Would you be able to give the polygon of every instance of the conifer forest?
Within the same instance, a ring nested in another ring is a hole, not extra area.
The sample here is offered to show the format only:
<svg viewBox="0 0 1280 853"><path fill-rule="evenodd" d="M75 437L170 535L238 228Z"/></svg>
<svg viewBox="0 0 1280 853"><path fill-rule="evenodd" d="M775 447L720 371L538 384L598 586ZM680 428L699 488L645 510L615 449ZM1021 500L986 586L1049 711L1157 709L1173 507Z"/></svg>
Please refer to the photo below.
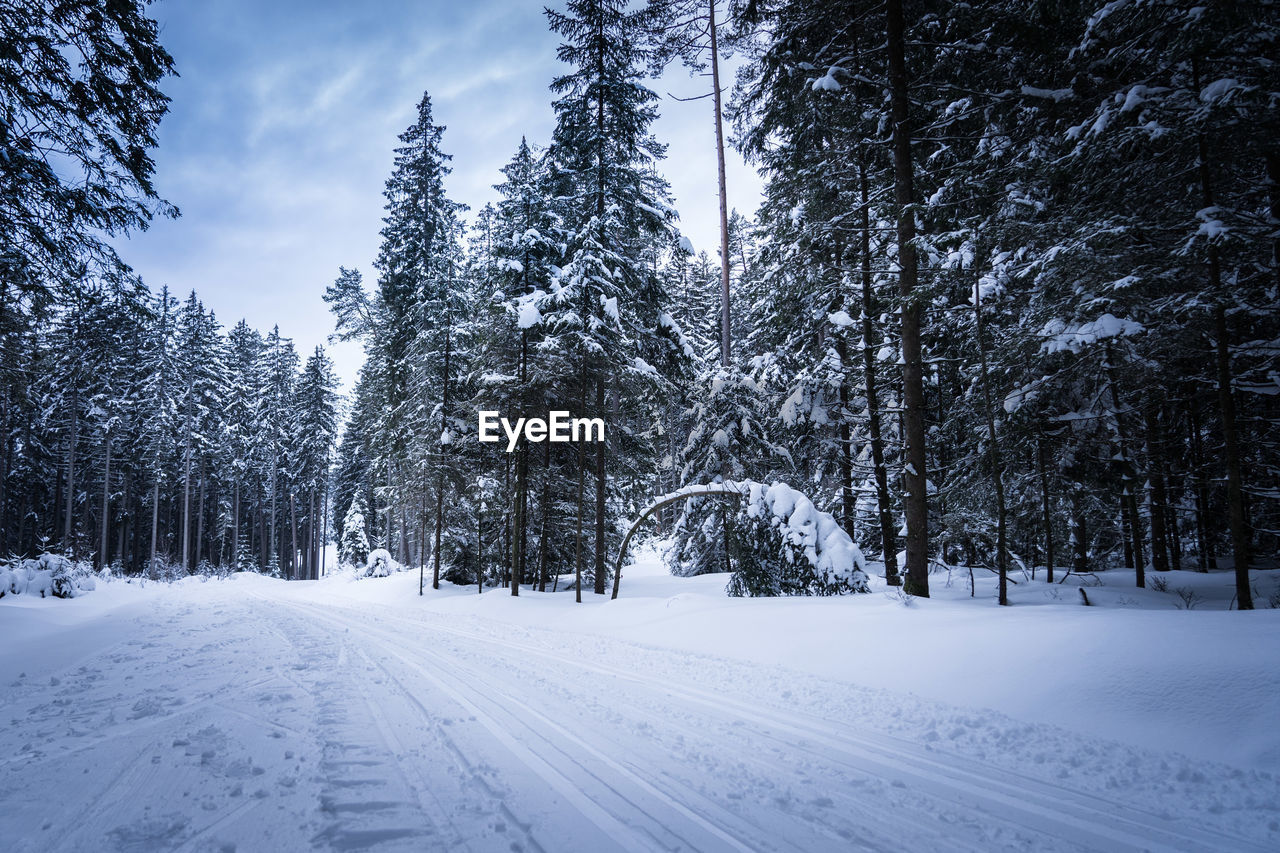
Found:
<svg viewBox="0 0 1280 853"><path fill-rule="evenodd" d="M547 0L369 0L0 0L0 743L0 848L15 851L609 852L1280 851L1280 224L1280 0Z"/></svg>
<svg viewBox="0 0 1280 853"><path fill-rule="evenodd" d="M1157 572L1235 567L1239 608L1251 608L1250 566L1272 566L1280 528L1277 444L1280 151L1277 145L1274 3L847 3L576 0L546 15L564 72L548 82L556 126L550 138L512 140L511 160L492 169L501 200L474 210L449 194L449 138L424 91L386 180L380 252L371 269L340 268L324 292L339 337L361 342L367 358L343 409L326 352L298 353L289 339L206 311L199 296L149 288L129 268L125 235L180 210L155 192L152 156L173 64L142 4L17 3L3 16L3 247L0 532L5 552L26 556L53 549L131 574L254 570L292 578L317 578L322 542L349 537L430 572L431 581L537 587L570 567L594 593L605 593L623 528L650 499L688 485L743 480L792 482L913 595L927 595L934 561L999 571L1039 565L1050 575L1116 566ZM668 151L650 128L662 105L649 76L679 63L708 77L706 146L735 147L765 179L759 211L721 210L721 245L693 253L661 171ZM698 498L662 510L674 573L752 570L753 545L726 502ZM561 409L607 421L607 441L590 445L523 442L509 455L475 441L477 410L530 413Z"/></svg>

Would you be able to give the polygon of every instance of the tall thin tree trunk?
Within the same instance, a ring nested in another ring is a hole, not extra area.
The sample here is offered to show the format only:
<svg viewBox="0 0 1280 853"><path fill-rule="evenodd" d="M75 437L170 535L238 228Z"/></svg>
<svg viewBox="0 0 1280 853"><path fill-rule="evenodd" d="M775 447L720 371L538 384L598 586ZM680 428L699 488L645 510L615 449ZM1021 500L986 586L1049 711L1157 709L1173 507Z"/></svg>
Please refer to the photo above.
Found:
<svg viewBox="0 0 1280 853"><path fill-rule="evenodd" d="M896 534L889 491L879 402L876 361L872 343L875 329L873 321L874 299L872 284L869 182L866 163L866 151L860 152L859 173L860 207L860 258L864 380L868 410L868 425L877 498L878 516L886 584L890 586L900 586L902 582L898 572Z"/></svg>
<svg viewBox="0 0 1280 853"><path fill-rule="evenodd" d="M294 492L291 488L289 494L291 537L291 551L288 563L288 571L290 579L298 579L298 571L297 560L299 552L298 547L297 522L296 504Z"/></svg>
<svg viewBox="0 0 1280 853"><path fill-rule="evenodd" d="M1118 395L1118 385L1113 350L1109 344L1105 348L1106 370L1119 448L1122 482L1122 516L1127 520L1129 544L1132 549L1132 566L1135 570L1137 587L1145 588L1145 562L1141 521L1138 512L1136 492L1138 488L1136 466L1132 456L1126 421L1124 417Z"/></svg>
<svg viewBox="0 0 1280 853"><path fill-rule="evenodd" d="M206 470L206 461L202 456L199 474L199 491L197 515L197 523L195 558L195 565L199 566L203 557L204 531L205 525L205 505L207 489Z"/></svg>
<svg viewBox="0 0 1280 853"><path fill-rule="evenodd" d="M153 485L152 500L153 509L152 518L150 548L150 558L148 573L153 575L155 571L157 552L159 506L159 482L160 474L157 469Z"/></svg>
<svg viewBox="0 0 1280 853"><path fill-rule="evenodd" d="M1007 587L1008 583L1007 573L1008 567L1006 513L1003 479L1003 465L998 443L990 389L990 382L985 345L984 322L981 305L981 282L974 286L974 308L984 406L984 413L988 432L989 452L996 501L997 517L997 569L999 580L998 604L1008 605Z"/></svg>
<svg viewBox="0 0 1280 853"><path fill-rule="evenodd" d="M240 534L240 484L238 476L234 483L233 492L233 539L231 547L231 562L233 571L238 570L240 565L239 560Z"/></svg>
<svg viewBox="0 0 1280 853"><path fill-rule="evenodd" d="M1045 544L1044 544L1046 564L1046 581L1051 585L1054 581L1054 547L1050 506L1049 480L1047 470L1044 438L1042 434L1037 439L1037 463L1041 487L1042 515L1042 521Z"/></svg>
<svg viewBox="0 0 1280 853"><path fill-rule="evenodd" d="M1228 519L1231 536L1236 586L1237 605L1240 610L1253 610L1252 592L1249 581L1250 549L1248 522L1246 517L1230 350L1230 343L1225 304L1228 294L1224 293L1218 247L1209 239L1208 247L1209 286L1215 305L1213 315L1218 396L1223 435L1227 480ZM1209 160L1208 142L1204 132L1198 135L1199 174L1204 208L1212 208L1215 203ZM1199 90L1199 59L1194 57L1192 65L1195 87ZM1272 201L1274 208L1276 200L1273 189Z"/></svg>
<svg viewBox="0 0 1280 853"><path fill-rule="evenodd" d="M1245 512L1243 488L1229 347L1229 335L1224 306L1220 303L1214 311L1214 326L1217 339L1216 360L1220 412L1223 426L1224 448L1227 473L1228 518L1231 535L1238 610L1253 610L1252 592L1249 580L1250 561L1248 524ZM1218 279L1216 250L1211 249L1213 271L1211 278ZM1220 285L1215 284L1213 289L1216 294Z"/></svg>
<svg viewBox="0 0 1280 853"><path fill-rule="evenodd" d="M901 339L903 363L903 416L905 451L903 507L906 525L906 592L919 597L928 597L928 515L925 413L921 335L921 306L915 290L917 285L916 231L913 205L914 181L909 114L910 93L905 57L905 29L902 0L886 0L887 44L890 96L893 124L893 152L900 294L901 298Z"/></svg>
<svg viewBox="0 0 1280 853"><path fill-rule="evenodd" d="M73 514L75 485L76 446L78 442L78 391L73 391L71 406L71 426L69 435L67 457L67 487L65 497L66 501L62 545L64 551L73 554L75 549L72 540Z"/></svg>
<svg viewBox="0 0 1280 853"><path fill-rule="evenodd" d="M718 43L716 13L716 0L708 0L710 44L718 176L719 216L721 251L721 310L720 314L721 338L720 354L722 368L728 368L731 361L731 319L728 214L720 80L718 62Z"/></svg>
<svg viewBox="0 0 1280 853"><path fill-rule="evenodd" d="M1071 501L1070 537L1073 548L1073 570L1077 572L1085 572L1089 570L1089 553L1088 536L1085 518L1079 492L1072 492Z"/></svg>
<svg viewBox="0 0 1280 853"><path fill-rule="evenodd" d="M606 455L606 441L601 441L596 443L595 477L596 481L595 510L595 564L594 592L598 595L604 595L606 590L606 515L607 485L605 461ZM601 377L597 382L596 408L597 416L603 417L605 404L605 380Z"/></svg>
<svg viewBox="0 0 1280 853"><path fill-rule="evenodd" d="M581 603L582 585L583 537L586 459L585 443L578 443L578 478L576 502L577 507L575 547L575 598L577 603ZM580 402L579 411L585 411L587 368L584 354L580 380Z"/></svg>
<svg viewBox="0 0 1280 853"><path fill-rule="evenodd" d="M105 437L104 459L103 494L101 518L101 528L100 549L98 563L98 569L105 568L109 563L108 542L110 514L109 510L110 494L111 452L111 437L109 432Z"/></svg>
<svg viewBox="0 0 1280 853"><path fill-rule="evenodd" d="M182 517L182 562L184 571L190 571L191 565L189 558L190 510L191 452L190 432L192 427L188 421L188 436L186 440L184 451L184 471Z"/></svg>
<svg viewBox="0 0 1280 853"><path fill-rule="evenodd" d="M1167 572L1169 568L1168 539L1166 520L1168 502L1164 470L1163 440L1159 422L1159 414L1148 409L1145 414L1149 463L1149 478L1151 485L1151 521L1152 567L1155 572Z"/></svg>

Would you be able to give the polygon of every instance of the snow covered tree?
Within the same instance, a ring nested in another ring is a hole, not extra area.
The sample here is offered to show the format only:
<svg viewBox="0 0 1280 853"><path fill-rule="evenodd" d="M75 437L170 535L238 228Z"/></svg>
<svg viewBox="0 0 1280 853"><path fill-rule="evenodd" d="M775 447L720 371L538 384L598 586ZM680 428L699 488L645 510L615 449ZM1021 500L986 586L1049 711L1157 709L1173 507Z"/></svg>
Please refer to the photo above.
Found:
<svg viewBox="0 0 1280 853"><path fill-rule="evenodd" d="M0 233L0 275L8 304L10 287L19 295L49 290L86 274L113 275L124 268L107 237L145 228L155 215L177 216L177 209L161 199L152 184L157 127L170 101L158 86L173 70L173 59L159 43L157 23L145 14L145 2L92 0L81 3L23 3L10 6L0 18L0 44L8 46L0 71L0 102L5 105L0 131Z"/></svg>
<svg viewBox="0 0 1280 853"><path fill-rule="evenodd" d="M675 344L660 322L668 298L651 262L674 222L666 182L650 167L666 153L648 130L656 115L656 95L641 83L648 56L641 46L641 19L618 0L570 0L564 12L546 10L551 29L564 39L556 54L570 69L552 82L556 123L551 151L554 184L563 202L562 220L569 233L567 261L546 299L539 306L547 332L564 342L577 365L576 387L562 407L611 420L617 433L623 408L620 383L624 381L633 389L651 378L642 365L653 363L662 347ZM594 590L603 595L607 583L606 552L610 528L608 459L622 460L625 447L611 440L594 446ZM586 451L580 453L575 567L580 576L583 571Z"/></svg>
<svg viewBox="0 0 1280 853"><path fill-rule="evenodd" d="M363 498L357 494L352 501L343 521L339 554L342 563L360 567L365 565L370 550L365 531L365 508Z"/></svg>

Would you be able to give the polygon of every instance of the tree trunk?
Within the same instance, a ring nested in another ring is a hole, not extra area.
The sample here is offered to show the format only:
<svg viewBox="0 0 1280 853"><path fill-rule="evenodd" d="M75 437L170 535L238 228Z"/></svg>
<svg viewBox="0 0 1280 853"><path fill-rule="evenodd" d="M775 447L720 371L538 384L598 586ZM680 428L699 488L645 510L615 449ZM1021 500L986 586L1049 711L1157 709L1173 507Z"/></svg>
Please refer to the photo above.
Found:
<svg viewBox="0 0 1280 853"><path fill-rule="evenodd" d="M153 484L152 503L153 507L151 531L150 552L150 559L148 573L154 575L156 563L157 551L158 529L159 491L159 473L157 470Z"/></svg>
<svg viewBox="0 0 1280 853"><path fill-rule="evenodd" d="M721 93L718 63L718 51L716 9L716 0L708 0L710 43L718 175L719 217L721 249L721 314L720 318L721 334L720 359L722 368L728 368L731 360L731 334L729 244L726 175L723 135Z"/></svg>
<svg viewBox="0 0 1280 853"><path fill-rule="evenodd" d="M903 415L905 454L903 503L906 526L906 593L920 597L928 597L928 512L923 375L921 344L921 307L914 292L917 282L916 234L913 205L914 183L909 116L909 85L905 60L905 31L902 0L887 0L887 44L890 95L893 123L893 151L899 274L899 290L901 297L901 338L903 362Z"/></svg>
<svg viewBox="0 0 1280 853"><path fill-rule="evenodd" d="M197 515L197 524L195 560L196 567L201 563L203 556L203 546L205 522L205 504L207 488L206 475L206 460L202 457L199 474L199 491Z"/></svg>
<svg viewBox="0 0 1280 853"><path fill-rule="evenodd" d="M1220 303L1214 311L1215 334L1217 338L1216 361L1220 411L1222 418L1227 479L1228 515L1232 544L1238 610L1253 610L1252 592L1249 580L1249 534L1244 505L1243 482L1240 460L1225 308ZM1210 265L1215 269L1212 278L1218 279L1216 251L1210 250L1215 256ZM1218 292L1219 285L1215 283L1214 292Z"/></svg>
<svg viewBox="0 0 1280 853"><path fill-rule="evenodd" d="M240 534L239 535L240 525L240 483L237 477L233 489L233 539L231 547L231 562L233 571L238 571L240 567L239 558Z"/></svg>
<svg viewBox="0 0 1280 853"><path fill-rule="evenodd" d="M109 563L108 542L110 514L109 509L110 491L111 455L111 437L109 433L105 437L103 496L102 502L100 548L98 563L98 569L105 568Z"/></svg>
<svg viewBox="0 0 1280 853"><path fill-rule="evenodd" d="M900 586L902 581L898 572L896 534L888 485L878 392L877 372L873 341L875 329L872 319L874 312L871 259L869 182L865 150L860 153L859 173L860 195L860 258L864 380L868 410L868 427L871 446L874 478L876 483L878 513L885 578L887 586Z"/></svg>
<svg viewBox="0 0 1280 853"><path fill-rule="evenodd" d="M984 336L984 322L981 307L981 283L974 286L974 306L980 370L983 392L984 412L988 433L990 461L997 508L997 569L999 580L998 604L1008 605L1007 589L1008 585L1007 568L1008 570L1006 514L1003 480L1002 455L999 450L991 395Z"/></svg>
<svg viewBox="0 0 1280 853"><path fill-rule="evenodd" d="M1220 261L1217 247L1210 238L1208 242L1209 290L1216 303L1213 314L1219 409L1222 423L1227 480L1228 521L1231 535L1238 609L1253 610L1252 593L1249 581L1250 549L1248 526L1244 502L1243 478L1241 469L1228 330ZM1199 172L1204 208L1213 207L1215 202L1209 163L1208 140L1203 132L1198 137ZM1195 84L1199 90L1199 64L1197 58L1193 58L1192 66ZM1277 206L1274 188L1272 194L1273 209Z"/></svg>
<svg viewBox="0 0 1280 853"><path fill-rule="evenodd" d="M582 586L583 539L586 457L585 442L578 444L578 478L576 502L577 507L575 547L575 601L581 604ZM580 380L580 404L579 411L585 411L586 385L586 364L584 356Z"/></svg>
<svg viewBox="0 0 1280 853"><path fill-rule="evenodd" d="M78 442L78 392L73 392L71 406L71 425L69 435L67 457L67 487L65 497L66 501L62 545L64 552L74 555L75 549L72 540L73 514L75 491L75 480L76 446Z"/></svg>
<svg viewBox="0 0 1280 853"><path fill-rule="evenodd" d="M1045 544L1046 574L1046 581L1051 585L1054 581L1054 545L1052 531L1052 519L1050 507L1050 495L1044 443L1044 437L1040 436L1037 440L1037 462L1041 486L1042 520Z"/></svg>
<svg viewBox="0 0 1280 853"><path fill-rule="evenodd" d="M1122 515L1127 518L1128 530L1132 551L1132 567L1136 570L1136 587L1145 588L1145 563L1141 522L1138 512L1136 493L1137 489L1136 468L1131 453L1126 424L1118 398L1116 370L1113 351L1109 343L1105 349L1106 368L1119 449L1122 481Z"/></svg>
<svg viewBox="0 0 1280 853"><path fill-rule="evenodd" d="M1089 555L1088 540L1085 517L1078 492L1072 494L1071 503L1071 543L1073 547L1073 570L1077 572L1085 572L1089 570Z"/></svg>
<svg viewBox="0 0 1280 853"><path fill-rule="evenodd" d="M1152 568L1157 572L1167 572L1169 568L1168 539L1166 521L1168 503L1164 471L1165 463L1163 449L1163 441L1159 421L1159 412L1153 413L1149 408L1145 414L1148 447L1151 511Z"/></svg>
<svg viewBox="0 0 1280 853"><path fill-rule="evenodd" d="M288 563L288 572L290 580L299 579L299 573L298 558L299 553L298 542L296 505L295 494L291 488L289 495L291 536L291 551Z"/></svg>
<svg viewBox="0 0 1280 853"><path fill-rule="evenodd" d="M596 481L595 510L595 567L594 592L598 595L604 595L606 590L606 514L607 486L605 461L607 440L596 443L595 475ZM605 404L605 380L601 378L597 382L596 408L597 416L603 416Z"/></svg>

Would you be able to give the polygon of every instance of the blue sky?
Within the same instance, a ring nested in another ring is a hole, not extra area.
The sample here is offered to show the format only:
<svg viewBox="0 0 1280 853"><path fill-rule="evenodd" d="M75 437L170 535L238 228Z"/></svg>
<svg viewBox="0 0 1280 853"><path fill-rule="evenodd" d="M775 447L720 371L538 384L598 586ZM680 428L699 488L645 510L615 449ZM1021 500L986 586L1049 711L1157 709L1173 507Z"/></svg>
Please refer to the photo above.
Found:
<svg viewBox="0 0 1280 853"><path fill-rule="evenodd" d="M564 68L554 57L559 39L547 29L541 3L487 0L465 3L399 0L369 2L216 0L162 0L149 7L181 75L163 86L174 102L159 131L157 189L184 214L176 221L162 221L120 246L123 255L155 290L165 283L181 297L194 288L225 326L243 317L264 331L277 322L305 355L332 332L332 319L320 296L341 265L358 267L370 280L381 221L383 183L391 168L396 137L411 121L423 90L431 92L437 122L447 125L443 146L455 159L446 191L475 210L497 196L492 187L524 134L537 145L549 139L554 121L547 84ZM655 134L671 147L663 171L672 184L684 231L698 248L714 255L717 237L714 142L709 100L681 104L665 96L709 91L709 83L676 66L651 86L664 97ZM759 179L729 150L729 203L748 214L759 204ZM357 344L330 347L347 390L363 358Z"/></svg>

